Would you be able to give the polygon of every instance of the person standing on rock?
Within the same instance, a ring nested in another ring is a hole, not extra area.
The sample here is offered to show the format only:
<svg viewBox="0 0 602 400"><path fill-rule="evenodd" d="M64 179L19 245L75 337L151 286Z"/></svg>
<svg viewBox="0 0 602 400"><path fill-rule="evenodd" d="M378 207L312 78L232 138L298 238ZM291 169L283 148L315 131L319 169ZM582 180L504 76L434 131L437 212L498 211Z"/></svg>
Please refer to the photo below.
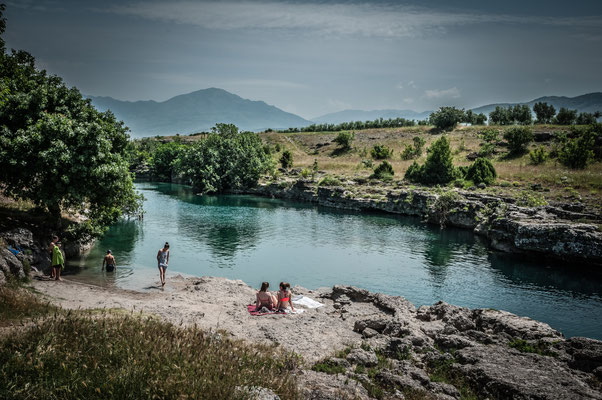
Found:
<svg viewBox="0 0 602 400"><path fill-rule="evenodd" d="M169 258L169 248L170 246L168 242L165 242L164 247L158 251L157 256L158 265L162 287L165 285L165 272L168 266Z"/></svg>
<svg viewBox="0 0 602 400"><path fill-rule="evenodd" d="M109 272L113 272L115 268L115 259L113 255L112 254L111 250L107 250L107 253L103 260L102 269L100 269L104 271L106 263L106 271Z"/></svg>

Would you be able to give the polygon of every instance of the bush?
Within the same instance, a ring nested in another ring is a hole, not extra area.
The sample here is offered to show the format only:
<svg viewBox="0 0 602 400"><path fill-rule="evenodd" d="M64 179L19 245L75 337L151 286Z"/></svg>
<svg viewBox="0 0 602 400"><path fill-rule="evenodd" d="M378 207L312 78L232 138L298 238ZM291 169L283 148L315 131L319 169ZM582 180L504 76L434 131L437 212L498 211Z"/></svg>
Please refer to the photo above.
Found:
<svg viewBox="0 0 602 400"><path fill-rule="evenodd" d="M342 147L342 149L347 150L351 149L351 145L355 137L354 133L350 132L340 132L333 141Z"/></svg>
<svg viewBox="0 0 602 400"><path fill-rule="evenodd" d="M497 175L496 171L492 163L488 159L484 158L479 158L472 163L466 172L465 178L474 182L473 183L477 185L483 183L490 185L494 182Z"/></svg>
<svg viewBox="0 0 602 400"><path fill-rule="evenodd" d="M293 165L293 156L291 151L289 150L284 150L279 160L281 164L282 168L283 168L287 169L292 167Z"/></svg>
<svg viewBox="0 0 602 400"><path fill-rule="evenodd" d="M327 175L318 182L318 186L336 186L341 184L340 180L335 177Z"/></svg>
<svg viewBox="0 0 602 400"><path fill-rule="evenodd" d="M507 107L496 106L496 108L489 115L489 120L491 124L500 125L511 125L514 121L513 122L512 107L505 108Z"/></svg>
<svg viewBox="0 0 602 400"><path fill-rule="evenodd" d="M390 178L394 175L394 171L392 165L387 161L383 161L382 163L377 166L374 170L373 178L374 177L378 179L385 179Z"/></svg>
<svg viewBox="0 0 602 400"><path fill-rule="evenodd" d="M427 159L424 165L420 167L415 161L407 170L405 176L410 181L427 184L446 184L452 181L456 178L456 171L452 162L452 156L448 140L446 136L442 136L429 147Z"/></svg>
<svg viewBox="0 0 602 400"><path fill-rule="evenodd" d="M380 160L384 160L389 158L392 156L393 150L386 146L386 145L385 145L378 144L374 145L371 151L371 155L373 159Z"/></svg>
<svg viewBox="0 0 602 400"><path fill-rule="evenodd" d="M558 149L558 160L564 165L570 168L579 169L583 169L594 160L594 153L592 149L595 143L597 135L593 128L589 128L576 139L569 139L565 138Z"/></svg>
<svg viewBox="0 0 602 400"><path fill-rule="evenodd" d="M539 102L534 104L533 109L536 115L537 123L543 124L548 123L552 121L556 111L553 105L549 105L544 102Z"/></svg>
<svg viewBox="0 0 602 400"><path fill-rule="evenodd" d="M414 145L406 145L403 152L402 151L401 158L404 160L409 160L421 156L423 149L424 144L425 145L426 141L417 135L413 140Z"/></svg>
<svg viewBox="0 0 602 400"><path fill-rule="evenodd" d="M517 154L523 153L526 149L529 143L533 141L534 137L532 130L528 127L515 127L509 129L505 131L504 135L504 139L508 142L510 153Z"/></svg>
<svg viewBox="0 0 602 400"><path fill-rule="evenodd" d="M544 206L548 204L544 197L541 193L525 191L522 191L518 196L516 204L520 206L527 207L533 207Z"/></svg>
<svg viewBox="0 0 602 400"><path fill-rule="evenodd" d="M548 152L546 151L544 146L538 146L536 149L532 150L529 154L530 159L532 164L537 165L541 164L545 162L549 156Z"/></svg>
<svg viewBox="0 0 602 400"><path fill-rule="evenodd" d="M414 158L416 153L415 148L411 145L406 145L402 153L401 154L401 159L404 160L409 160Z"/></svg>
<svg viewBox="0 0 602 400"><path fill-rule="evenodd" d="M444 130L453 130L457 125L459 123L465 120L465 113L463 109L458 109L454 107L442 107L438 110L430 114L429 119L430 123L439 129Z"/></svg>

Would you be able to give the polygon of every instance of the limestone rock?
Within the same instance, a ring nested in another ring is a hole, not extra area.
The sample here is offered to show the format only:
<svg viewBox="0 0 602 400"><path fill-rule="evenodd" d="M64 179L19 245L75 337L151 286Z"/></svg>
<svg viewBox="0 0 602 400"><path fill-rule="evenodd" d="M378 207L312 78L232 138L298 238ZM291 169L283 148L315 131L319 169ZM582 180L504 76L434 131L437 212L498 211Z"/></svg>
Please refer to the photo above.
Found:
<svg viewBox="0 0 602 400"><path fill-rule="evenodd" d="M347 355L346 359L352 363L362 365L368 367L374 366L378 364L378 359L375 353L371 351L367 351L362 349L354 349Z"/></svg>
<svg viewBox="0 0 602 400"><path fill-rule="evenodd" d="M602 341L581 337L575 337L568 339L565 343L567 352L573 357L570 363L571 367L587 372L592 372L598 368L602 367Z"/></svg>

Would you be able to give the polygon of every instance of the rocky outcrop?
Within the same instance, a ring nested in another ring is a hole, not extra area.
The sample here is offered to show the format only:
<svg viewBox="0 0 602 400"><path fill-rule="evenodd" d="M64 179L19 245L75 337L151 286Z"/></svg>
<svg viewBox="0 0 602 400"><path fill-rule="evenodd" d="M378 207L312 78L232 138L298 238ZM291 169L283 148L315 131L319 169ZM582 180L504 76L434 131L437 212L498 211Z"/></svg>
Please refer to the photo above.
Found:
<svg viewBox="0 0 602 400"><path fill-rule="evenodd" d="M349 181L333 186L326 186L304 179L261 184L249 192L258 195L311 202L322 206L359 211L368 210L420 217L426 222L469 229L487 238L494 249L508 252L536 254L567 260L577 260L602 266L602 232L600 228L602 217L599 213L585 211L582 204L564 204L557 206L520 207L513 198L457 189L433 190L408 188L400 184L387 186L372 185L368 182L361 184ZM591 221L586 223L578 221Z"/></svg>
<svg viewBox="0 0 602 400"><path fill-rule="evenodd" d="M339 352L332 358L327 358L324 362L339 366L337 373L339 382L341 374L349 381L360 382L369 393L354 392L355 398L368 398L378 392L385 398L409 398L458 399L467 397L501 399L602 399L602 385L598 375L602 368L602 342L593 339L581 338L566 339L549 325L503 311L487 309L470 309L439 302L431 306L422 306L417 309L404 298L374 293L352 287L336 286L331 291L322 294L322 298L332 300L334 313L353 325L353 330L361 336L360 342L345 352ZM319 388L313 387L313 393L319 392Z"/></svg>

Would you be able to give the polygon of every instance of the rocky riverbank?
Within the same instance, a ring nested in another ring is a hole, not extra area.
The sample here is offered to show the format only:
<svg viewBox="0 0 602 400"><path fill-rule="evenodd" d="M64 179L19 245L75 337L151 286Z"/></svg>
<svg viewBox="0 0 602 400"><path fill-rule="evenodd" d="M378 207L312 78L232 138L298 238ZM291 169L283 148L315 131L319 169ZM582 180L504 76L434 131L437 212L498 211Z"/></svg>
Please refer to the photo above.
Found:
<svg viewBox="0 0 602 400"><path fill-rule="evenodd" d="M254 300L255 290L241 281L210 277L187 278L169 277L166 289L143 292L127 291L112 287L102 288L69 281L58 282L33 279L32 286L53 303L71 309L124 309L154 315L177 324L196 325L203 329L216 331L224 330L234 337L254 342L271 344L299 354L300 365L296 371L302 397L308 399L365 399L376 398L399 399L445 399L476 398L503 399L602 399L602 342L585 338L566 338L546 324L498 310L461 308L441 302L417 308L404 298L365 291L354 287L342 286L313 290L295 287L293 293L307 296L325 305L314 309L306 308L301 314L250 316L245 306ZM262 398L276 398L264 393Z"/></svg>
<svg viewBox="0 0 602 400"><path fill-rule="evenodd" d="M602 265L602 215L596 210L587 210L583 204L574 203L534 206L521 206L515 198L477 191L463 190L453 188L433 189L409 187L400 183L385 184L364 179L360 184L356 181L331 182L305 179L289 175L275 182L264 182L245 193L263 196L309 202L328 207L360 211L376 211L404 215L417 216L429 223L470 229L476 234L486 237L493 249L515 253L522 253L590 264L597 266Z"/></svg>

